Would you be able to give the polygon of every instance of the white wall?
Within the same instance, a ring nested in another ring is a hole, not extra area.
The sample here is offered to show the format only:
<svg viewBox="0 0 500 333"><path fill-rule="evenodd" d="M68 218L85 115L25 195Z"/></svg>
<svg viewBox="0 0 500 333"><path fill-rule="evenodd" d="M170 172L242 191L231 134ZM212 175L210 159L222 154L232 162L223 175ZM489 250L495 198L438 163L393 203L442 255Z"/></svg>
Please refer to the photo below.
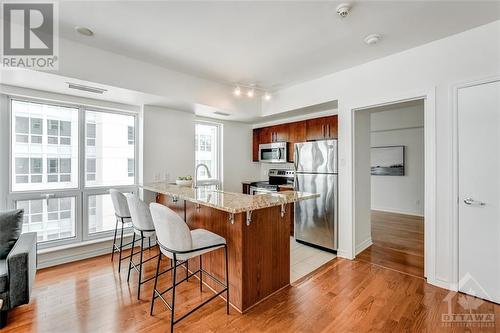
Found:
<svg viewBox="0 0 500 333"><path fill-rule="evenodd" d="M195 126L194 128L195 115L191 113L167 109L161 107L145 105L143 109L143 179L144 183L161 180L174 181L179 176L193 175L195 159Z"/></svg>
<svg viewBox="0 0 500 333"><path fill-rule="evenodd" d="M223 184L224 190L232 192L241 193L243 181L253 181L260 180L259 174L260 170L259 163L252 162L252 126L248 124L235 122L226 121L221 123L223 124Z"/></svg>
<svg viewBox="0 0 500 333"><path fill-rule="evenodd" d="M423 216L424 210L424 107L422 102L421 105L401 108L378 112L371 114L371 147L382 146L401 145L405 146L405 176L371 176L371 209L414 215Z"/></svg>
<svg viewBox="0 0 500 333"><path fill-rule="evenodd" d="M431 206L436 206L436 229L431 231L435 238L426 240L430 248L435 248L435 254L427 269L427 282L445 287L452 287L457 277L453 258L452 199L453 178L451 170L453 165L452 140L452 87L455 83L500 75L500 20L489 24L412 49L323 77L286 88L273 94L273 100L266 107L266 114L274 114L334 100L339 100L339 165L340 187L339 203L340 225L340 256L352 257L354 253L353 217L352 128L352 109L429 93L431 97L428 101L429 105L435 108L435 119L429 119L430 123L435 121L436 137L436 146L428 149L434 151L437 165L437 174L429 176L436 182L436 199Z"/></svg>
<svg viewBox="0 0 500 333"><path fill-rule="evenodd" d="M355 251L357 255L372 244L371 231L370 200L371 200L370 179L370 112L362 111L355 112L355 139L354 143L355 147L355 165L356 181L354 185L354 190L356 198L354 204L355 232Z"/></svg>
<svg viewBox="0 0 500 333"><path fill-rule="evenodd" d="M227 121L219 121L203 118L196 118L194 114L151 106L144 106L143 117L143 133L144 137L143 156L143 182L154 181L158 175L161 181L167 178L173 182L177 176L193 175L194 171L195 143L194 125L196 119L205 120L221 123L223 135L222 141L223 161L222 174L224 191L241 192L243 181L259 180L259 164L252 162L252 128L250 124Z"/></svg>

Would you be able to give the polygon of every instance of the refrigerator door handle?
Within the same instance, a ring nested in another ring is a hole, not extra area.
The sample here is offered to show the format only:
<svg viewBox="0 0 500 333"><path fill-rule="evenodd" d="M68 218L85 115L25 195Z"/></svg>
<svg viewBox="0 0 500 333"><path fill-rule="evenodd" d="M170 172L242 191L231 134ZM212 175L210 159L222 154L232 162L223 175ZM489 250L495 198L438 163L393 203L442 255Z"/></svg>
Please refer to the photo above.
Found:
<svg viewBox="0 0 500 333"><path fill-rule="evenodd" d="M294 170L297 171L299 159L299 152L297 144L294 144Z"/></svg>

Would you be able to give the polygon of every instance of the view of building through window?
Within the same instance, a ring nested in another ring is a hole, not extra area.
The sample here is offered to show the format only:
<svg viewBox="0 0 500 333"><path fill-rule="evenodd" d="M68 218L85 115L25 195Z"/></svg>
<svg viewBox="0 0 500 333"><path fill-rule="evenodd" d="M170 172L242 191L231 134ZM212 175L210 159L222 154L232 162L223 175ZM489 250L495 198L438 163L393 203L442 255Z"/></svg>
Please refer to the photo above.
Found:
<svg viewBox="0 0 500 333"><path fill-rule="evenodd" d="M78 188L78 109L45 104L34 103L12 100L12 171L12 191L19 191Z"/></svg>
<svg viewBox="0 0 500 333"><path fill-rule="evenodd" d="M205 164L209 168L211 175L211 179L215 179L220 180L220 156L219 147L220 125L216 124L201 122L195 124L195 161L196 165L201 164ZM209 178L205 168L199 168L198 173L198 179L207 179Z"/></svg>
<svg viewBox="0 0 500 333"><path fill-rule="evenodd" d="M114 230L116 220L108 189L115 186L133 186L135 182L135 115L85 109L81 107L70 107L27 101L11 100L12 120L12 194L20 193L15 205L25 210L23 231L37 231L39 242L75 239L78 234L82 234L80 241L92 235ZM79 152L80 139L85 143L85 151ZM80 112L84 114L85 123L80 125L79 118ZM84 162L80 166L79 159L84 154ZM83 174L83 185L79 180L79 174ZM80 233L76 230L88 230L87 234Z"/></svg>

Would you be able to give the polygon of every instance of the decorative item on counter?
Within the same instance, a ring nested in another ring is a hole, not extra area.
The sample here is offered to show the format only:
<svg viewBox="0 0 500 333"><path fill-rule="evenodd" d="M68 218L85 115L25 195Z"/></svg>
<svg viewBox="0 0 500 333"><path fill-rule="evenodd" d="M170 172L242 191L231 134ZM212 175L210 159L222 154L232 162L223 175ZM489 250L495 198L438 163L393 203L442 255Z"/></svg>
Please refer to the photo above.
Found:
<svg viewBox="0 0 500 333"><path fill-rule="evenodd" d="M185 176L177 177L176 181L176 185L181 186L187 187L191 187L193 183L192 176L188 175L189 176Z"/></svg>

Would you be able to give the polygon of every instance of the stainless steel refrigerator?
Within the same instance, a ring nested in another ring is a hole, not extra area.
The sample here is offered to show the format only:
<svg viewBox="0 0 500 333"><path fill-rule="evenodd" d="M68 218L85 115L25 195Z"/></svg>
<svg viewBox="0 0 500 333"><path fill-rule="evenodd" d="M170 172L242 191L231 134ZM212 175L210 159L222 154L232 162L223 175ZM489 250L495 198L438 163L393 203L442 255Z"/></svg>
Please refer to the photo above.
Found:
<svg viewBox="0 0 500 333"><path fill-rule="evenodd" d="M295 190L321 194L318 198L295 203L295 239L299 241L330 250L338 250L338 149L337 140L324 140L294 144Z"/></svg>

